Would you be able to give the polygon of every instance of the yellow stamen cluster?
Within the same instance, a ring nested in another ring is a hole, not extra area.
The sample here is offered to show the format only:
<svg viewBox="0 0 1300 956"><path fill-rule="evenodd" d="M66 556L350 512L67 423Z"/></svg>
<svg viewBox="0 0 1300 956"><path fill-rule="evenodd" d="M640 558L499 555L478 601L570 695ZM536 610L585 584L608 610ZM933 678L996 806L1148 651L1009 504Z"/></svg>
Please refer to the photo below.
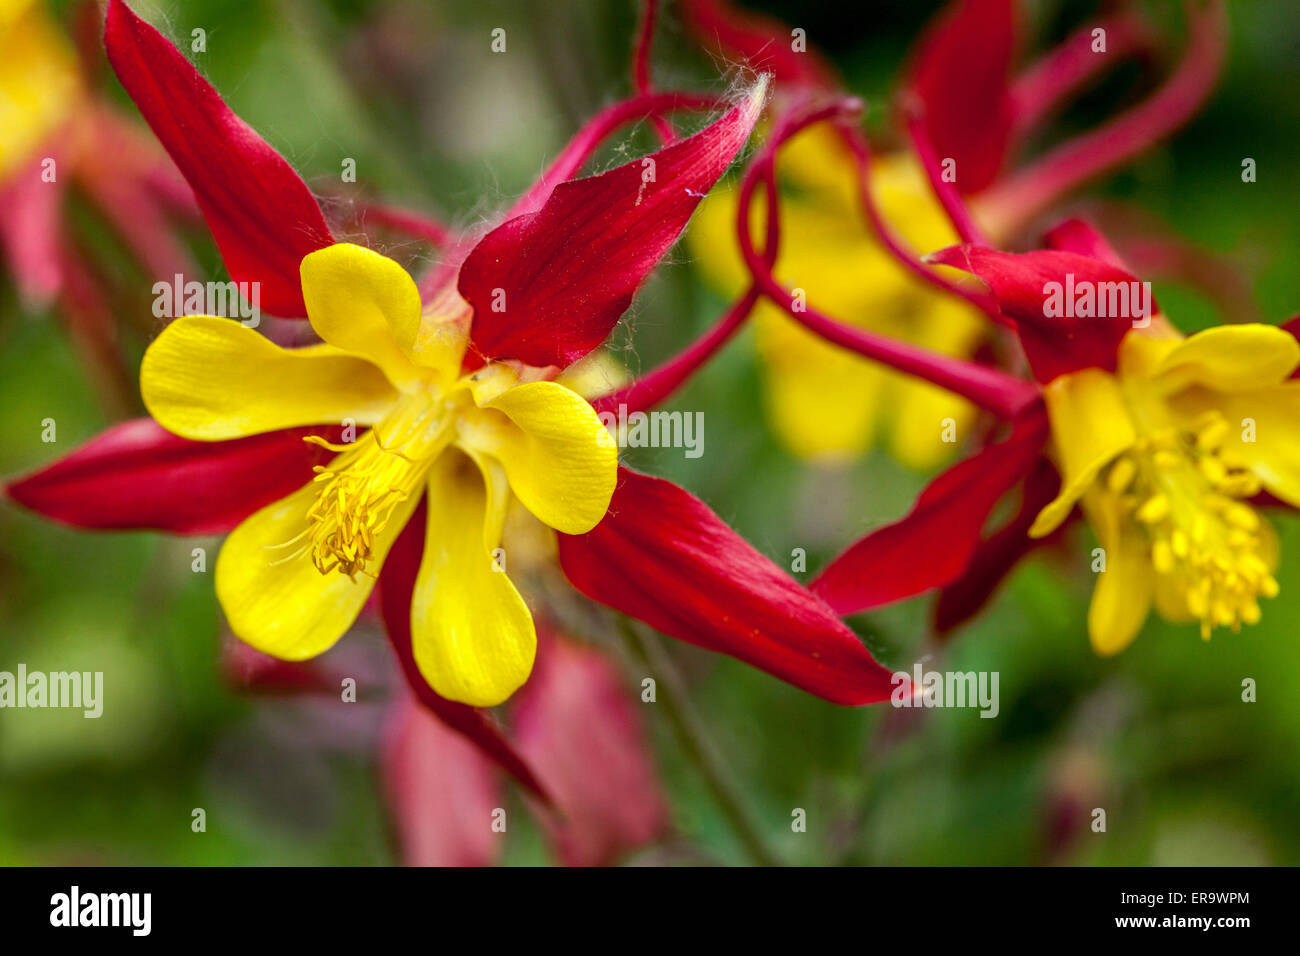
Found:
<svg viewBox="0 0 1300 956"><path fill-rule="evenodd" d="M1136 523L1145 530L1150 541L1150 561L1164 585L1172 584L1192 615L1200 619L1202 637L1208 639L1214 626L1227 626L1238 632L1242 623L1253 624L1260 619L1259 597L1275 597L1279 587L1261 553L1261 522L1256 511L1242 500L1260 493L1260 483L1251 473L1230 468L1219 454L1230 430L1227 421L1217 412L1209 412L1195 423L1192 432L1169 427L1143 434L1130 452L1113 462L1104 478L1108 490L1119 497Z"/></svg>
<svg viewBox="0 0 1300 956"><path fill-rule="evenodd" d="M307 516L312 560L321 575L337 569L354 581L357 573L369 573L367 567L376 536L385 528L395 506L409 497L409 475L415 471L403 457L382 447L374 431L360 441L361 448L346 451L329 466L315 466L315 481L322 486ZM337 451L341 448L318 440L319 444Z"/></svg>
<svg viewBox="0 0 1300 956"><path fill-rule="evenodd" d="M387 526L397 506L414 495L447 430L448 416L435 416L442 409L427 391L398 404L386 419L352 444L333 444L317 436L308 436L303 440L339 454L328 466L314 466L317 497L305 516L307 528L281 548L302 542L295 551L281 560L290 560L310 550L312 562L322 576L336 570L354 581L358 573L376 576L369 567L376 540Z"/></svg>

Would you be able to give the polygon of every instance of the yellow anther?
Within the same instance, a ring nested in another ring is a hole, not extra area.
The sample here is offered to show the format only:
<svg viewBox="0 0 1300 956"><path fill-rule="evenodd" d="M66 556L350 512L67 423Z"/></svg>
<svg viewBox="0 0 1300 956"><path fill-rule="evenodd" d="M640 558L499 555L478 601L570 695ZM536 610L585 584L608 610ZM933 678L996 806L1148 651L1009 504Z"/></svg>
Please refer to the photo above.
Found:
<svg viewBox="0 0 1300 956"><path fill-rule="evenodd" d="M1252 533L1257 531L1260 524L1258 516L1254 510L1245 504L1237 503L1231 503L1223 511L1225 519L1236 528Z"/></svg>
<svg viewBox="0 0 1300 956"><path fill-rule="evenodd" d="M1167 574L1173 571L1175 566L1175 558L1168 541L1164 539L1157 539L1153 545L1152 552L1152 561L1155 568L1160 574Z"/></svg>
<svg viewBox="0 0 1300 956"><path fill-rule="evenodd" d="M1184 559L1188 556L1190 547L1187 535L1180 529L1175 529L1172 533L1170 540L1171 549L1176 557L1180 559Z"/></svg>
<svg viewBox="0 0 1300 956"><path fill-rule="evenodd" d="M1119 458L1111 468L1107 477L1107 486L1114 494L1121 494L1130 486L1136 474L1136 467L1130 458Z"/></svg>
<svg viewBox="0 0 1300 956"><path fill-rule="evenodd" d="M1221 417L1217 417L1201 428L1196 437L1197 447L1204 452L1214 451L1222 447L1229 433L1229 427L1227 421Z"/></svg>
<svg viewBox="0 0 1300 956"><path fill-rule="evenodd" d="M1200 418L1188 432L1166 427L1141 435L1129 453L1112 465L1104 480L1105 488L1117 498L1148 537L1151 567L1164 586L1180 596L1188 611L1200 621L1202 635L1208 639L1216 627L1237 629L1260 619L1259 599L1276 596L1278 587L1260 550L1261 521L1255 509L1244 501L1258 491L1258 480L1250 473L1233 468L1218 455L1231 433L1225 418L1215 413Z"/></svg>
<svg viewBox="0 0 1300 956"><path fill-rule="evenodd" d="M1155 495L1144 502L1137 511L1136 516L1138 520L1146 524L1155 524L1165 519L1170 514L1170 504L1168 499L1162 495Z"/></svg>
<svg viewBox="0 0 1300 956"><path fill-rule="evenodd" d="M1211 484L1217 488L1224 482L1228 475L1227 469L1217 457L1207 456L1200 459L1199 466L1202 473Z"/></svg>
<svg viewBox="0 0 1300 956"><path fill-rule="evenodd" d="M1248 498L1259 494L1262 486L1258 478L1249 472L1239 472L1231 475L1221 484L1220 489L1226 494L1239 498Z"/></svg>

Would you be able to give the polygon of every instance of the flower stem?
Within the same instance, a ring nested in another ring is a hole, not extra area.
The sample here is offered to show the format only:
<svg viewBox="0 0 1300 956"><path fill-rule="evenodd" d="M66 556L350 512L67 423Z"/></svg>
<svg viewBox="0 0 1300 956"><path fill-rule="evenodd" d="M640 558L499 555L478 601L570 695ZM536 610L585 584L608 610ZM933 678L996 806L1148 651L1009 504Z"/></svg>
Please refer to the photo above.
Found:
<svg viewBox="0 0 1300 956"><path fill-rule="evenodd" d="M684 682L667 652L655 636L641 632L634 622L622 615L616 615L618 629L634 656L649 669L664 692L658 699L662 702L672 724L682 750L701 775L722 812L754 861L763 866L782 865L767 845L740 794L740 790L711 740L703 723L689 701Z"/></svg>

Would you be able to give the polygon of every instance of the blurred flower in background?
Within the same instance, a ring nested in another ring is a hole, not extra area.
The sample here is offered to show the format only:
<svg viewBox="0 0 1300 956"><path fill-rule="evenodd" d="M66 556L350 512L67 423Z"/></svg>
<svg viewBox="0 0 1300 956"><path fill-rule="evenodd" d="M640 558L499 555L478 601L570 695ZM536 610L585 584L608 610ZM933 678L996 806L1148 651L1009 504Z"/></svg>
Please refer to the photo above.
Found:
<svg viewBox="0 0 1300 956"><path fill-rule="evenodd" d="M115 313L138 313L144 297L130 294L141 283L110 279L100 260L103 244L73 210L73 195L87 202L149 282L195 271L180 230L197 218L193 197L161 150L102 90L102 59L96 38L75 45L42 0L7 0L0 9L0 125L6 140L0 148L0 202L6 211L0 222L0 242L11 274L29 309L56 305L110 414L119 418L138 407L119 334L123 325ZM75 29L95 38L98 7L84 2L67 14ZM147 334L151 323L144 316L133 322L136 334Z"/></svg>
<svg viewBox="0 0 1300 956"><path fill-rule="evenodd" d="M885 243L925 252L948 246L960 239L929 185L927 162L970 201L972 215L994 243L1007 242L1072 189L1142 152L1188 119L1209 92L1218 69L1223 20L1216 7L1187 6L1189 41L1177 70L1147 100L1017 169L1009 161L1062 105L1106 70L1150 46L1154 32L1133 8L1088 24L1018 74L1012 74L1024 12L1014 0L961 0L950 4L912 47L895 102L898 124L873 162L870 182L877 218L861 202L860 165L834 130L821 125L796 138L781 155L783 243L775 273L827 312L846 321L950 355L968 357L990 347L988 327L975 309L926 280L925 270L909 271ZM767 301L756 309L756 344L766 372L766 403L778 437L798 456L830 463L858 457L878 440L909 467L927 471L952 455L941 422L967 435L977 410L949 392L870 363L809 333ZM841 95L844 86L825 58L809 48L801 31L723 0L687 0L684 17L701 44L718 55L776 71L779 109L807 98ZM690 240L708 280L731 293L742 288L747 274L731 236L737 212L736 191L718 190L704 206Z"/></svg>

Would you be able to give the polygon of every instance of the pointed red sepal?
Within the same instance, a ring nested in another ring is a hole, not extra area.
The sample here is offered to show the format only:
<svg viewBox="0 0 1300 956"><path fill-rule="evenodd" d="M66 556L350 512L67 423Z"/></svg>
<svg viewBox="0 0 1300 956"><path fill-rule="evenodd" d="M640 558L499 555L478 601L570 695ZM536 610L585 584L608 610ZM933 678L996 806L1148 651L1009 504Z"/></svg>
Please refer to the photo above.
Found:
<svg viewBox="0 0 1300 956"><path fill-rule="evenodd" d="M978 193L1000 174L1010 144L1015 117L1010 78L1016 35L1013 0L957 0L928 31L917 46L909 73L907 99L915 99L915 105L904 104L904 108L919 110L929 142L939 160L955 159L956 185L962 194Z"/></svg>
<svg viewBox="0 0 1300 956"><path fill-rule="evenodd" d="M1071 218L1060 223L1049 230L1044 237L1046 245L1051 249L1087 256L1101 261L1117 268L1127 270L1127 267L1119 253L1101 231L1082 218Z"/></svg>
<svg viewBox="0 0 1300 956"><path fill-rule="evenodd" d="M0 189L0 207L4 212L0 219L0 246L22 296L29 307L42 308L57 295L64 281L61 263L65 244L62 229L64 191L61 184L42 182L42 157L18 169Z"/></svg>
<svg viewBox="0 0 1300 956"><path fill-rule="evenodd" d="M297 318L306 314L300 287L299 264L304 256L334 242L315 197L288 162L227 106L220 96L170 41L131 11L122 0L110 0L105 29L105 43L109 61L130 96L191 187L233 280L260 282L260 308L268 314Z"/></svg>
<svg viewBox="0 0 1300 956"><path fill-rule="evenodd" d="M534 673L512 701L511 722L517 747L547 784L562 813L541 818L559 857L567 866L597 866L613 864L624 854L649 844L669 826L669 815L643 725L637 690L628 688L611 661L600 652L549 633L545 625L539 624L539 647Z"/></svg>
<svg viewBox="0 0 1300 956"><path fill-rule="evenodd" d="M388 555L378 581L380 611L390 643L397 657L407 684L421 703L447 725L467 738L522 785L549 806L551 798L530 767L500 731L488 712L440 697L428 684L416 665L413 654L411 623L411 601L422 556L427 503L422 501Z"/></svg>
<svg viewBox="0 0 1300 956"><path fill-rule="evenodd" d="M1041 250L1020 254L1006 253L981 246L953 246L926 257L927 262L955 267L977 276L991 289L1002 315L1015 326L1035 379L1044 384L1061 375L1091 367L1114 371L1120 342L1131 328L1149 321L1158 308L1147 296L1150 289L1124 270L1090 256L1055 250Z"/></svg>
<svg viewBox="0 0 1300 956"><path fill-rule="evenodd" d="M470 740L453 730L403 689L385 725L380 762L381 777L401 850L402 862L408 866L490 866L498 860L503 848L500 836L489 826L494 810L503 805L503 786L493 762Z"/></svg>
<svg viewBox="0 0 1300 956"><path fill-rule="evenodd" d="M924 489L909 515L860 539L827 566L809 587L838 613L846 615L874 608L949 584L965 572L980 541L981 533L992 510L1006 493L1029 472L1042 453L1047 436L1047 421L1040 407L1017 423L1009 437L948 469Z"/></svg>
<svg viewBox="0 0 1300 956"><path fill-rule="evenodd" d="M516 359L533 366L568 366L604 341L630 303L637 288L677 239L696 206L742 149L762 108L767 83L760 81L740 103L696 135L599 175L559 184L538 211L510 219L486 235L468 255L459 273L459 292L474 308L469 365L491 359Z"/></svg>
<svg viewBox="0 0 1300 956"><path fill-rule="evenodd" d="M934 624L937 635L947 634L977 614L992 598L998 587L1021 559L1060 533L1061 529L1044 539L1030 538L1027 533L1040 511L1056 496L1060 484L1058 472L1046 458L1040 459L1025 482L1020 505L1012 518L978 544L963 574L941 589L934 607Z"/></svg>
<svg viewBox="0 0 1300 956"><path fill-rule="evenodd" d="M892 690L890 673L874 660L856 636L831 609L745 541L701 501L670 482L622 468L608 515L592 532L577 536L558 535L560 562L571 583L583 594L686 642L735 657L808 692L837 704L858 705L888 700Z"/></svg>
<svg viewBox="0 0 1300 956"><path fill-rule="evenodd" d="M830 92L842 89L835 67L813 48L795 49L793 28L775 18L741 9L726 0L685 0L679 6L681 16L687 28L704 48L714 55L730 60L740 60L756 71L773 73L778 89L784 92L792 88L805 88Z"/></svg>
<svg viewBox="0 0 1300 956"><path fill-rule="evenodd" d="M283 430L228 441L206 442L188 440L169 433L151 419L143 418L117 424L52 464L6 485L8 498L53 520L88 529L144 529L186 534L220 534L230 530L260 508L290 494L313 479L312 465L325 463L332 454L302 440L305 435L318 434L335 443L342 433L338 427Z"/></svg>

